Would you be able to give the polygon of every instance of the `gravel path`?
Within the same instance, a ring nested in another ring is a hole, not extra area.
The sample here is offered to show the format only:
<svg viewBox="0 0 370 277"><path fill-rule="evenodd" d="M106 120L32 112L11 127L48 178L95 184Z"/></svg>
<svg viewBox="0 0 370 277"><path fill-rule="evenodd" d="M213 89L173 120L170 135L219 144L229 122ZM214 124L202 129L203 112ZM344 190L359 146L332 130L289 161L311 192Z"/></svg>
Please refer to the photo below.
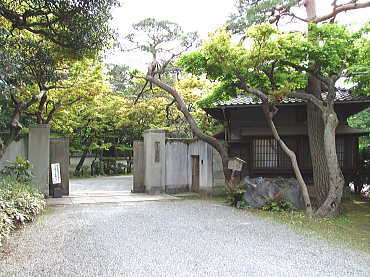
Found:
<svg viewBox="0 0 370 277"><path fill-rule="evenodd" d="M341 248L332 247L323 241L297 235L287 227L211 201L185 201L128 203L108 205L89 205L58 207L49 215L44 217L36 223L15 235L10 242L11 255L0 261L0 276L227 276L349 276L353 277L370 276L370 255Z"/></svg>
<svg viewBox="0 0 370 277"><path fill-rule="evenodd" d="M133 182L133 176L130 175L126 176L117 176L101 177L81 179L70 179L70 194L93 193L118 191L131 191Z"/></svg>

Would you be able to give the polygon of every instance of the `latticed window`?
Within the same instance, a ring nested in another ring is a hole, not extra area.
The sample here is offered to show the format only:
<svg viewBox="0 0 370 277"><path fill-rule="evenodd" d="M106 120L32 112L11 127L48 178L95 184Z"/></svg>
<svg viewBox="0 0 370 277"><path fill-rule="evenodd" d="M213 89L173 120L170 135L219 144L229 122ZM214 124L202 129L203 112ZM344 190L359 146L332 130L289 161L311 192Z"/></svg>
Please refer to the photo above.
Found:
<svg viewBox="0 0 370 277"><path fill-rule="evenodd" d="M291 168L291 163L289 158L281 148L278 143L274 138L259 138L253 140L253 152L254 164L253 162L255 168ZM298 143L294 138L289 139L285 138L284 140L292 150L299 154L300 160L300 164L301 168L312 168L308 139L305 137L299 142L299 146L294 147L295 143ZM344 142L344 138L336 138L336 148L338 160L340 167L344 167L345 146Z"/></svg>
<svg viewBox="0 0 370 277"><path fill-rule="evenodd" d="M254 167L259 168L289 168L291 165L289 158L283 151L274 138L260 138L254 140L253 145L254 151Z"/></svg>
<svg viewBox="0 0 370 277"><path fill-rule="evenodd" d="M344 138L342 137L340 138L336 138L336 149L339 166L343 168L344 166Z"/></svg>

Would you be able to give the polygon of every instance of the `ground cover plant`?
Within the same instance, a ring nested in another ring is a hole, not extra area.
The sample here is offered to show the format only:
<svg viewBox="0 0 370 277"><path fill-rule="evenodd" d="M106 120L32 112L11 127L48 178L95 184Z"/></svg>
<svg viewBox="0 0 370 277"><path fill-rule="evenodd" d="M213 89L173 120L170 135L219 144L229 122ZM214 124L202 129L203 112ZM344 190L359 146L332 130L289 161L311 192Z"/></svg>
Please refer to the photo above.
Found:
<svg viewBox="0 0 370 277"><path fill-rule="evenodd" d="M17 159L17 161L10 164L0 171L0 247L2 247L3 240L9 235L11 231L23 226L26 222L32 222L38 214L40 214L45 207L46 203L42 194L37 192L30 183L30 174L28 170L31 165L27 160Z"/></svg>
<svg viewBox="0 0 370 277"><path fill-rule="evenodd" d="M363 251L370 254L370 200L359 195L354 195L352 200L344 202L342 205L341 212L339 216L335 218L312 218L306 217L302 211L292 210L284 211L278 210L280 211L247 208L246 211L250 211L258 216L268 217L278 222L290 225L295 231L308 235L312 235L326 240L336 245L344 246Z"/></svg>

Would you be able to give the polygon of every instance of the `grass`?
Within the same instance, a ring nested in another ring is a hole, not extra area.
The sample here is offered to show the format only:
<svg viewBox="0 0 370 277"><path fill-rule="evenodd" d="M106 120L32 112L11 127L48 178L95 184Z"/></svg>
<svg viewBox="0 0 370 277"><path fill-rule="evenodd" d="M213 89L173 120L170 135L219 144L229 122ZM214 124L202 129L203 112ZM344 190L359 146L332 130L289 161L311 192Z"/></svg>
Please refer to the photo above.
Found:
<svg viewBox="0 0 370 277"><path fill-rule="evenodd" d="M299 211L279 212L269 212L253 209L246 209L258 215L269 217L278 222L290 225L295 231L308 235L315 235L328 241L336 245L343 245L350 248L360 250L370 254L370 199L361 199L358 195L353 200L343 203L341 215L335 218L326 219L310 218L306 217L303 212Z"/></svg>
<svg viewBox="0 0 370 277"><path fill-rule="evenodd" d="M273 212L258 210L259 209L246 208L245 210L262 217L267 217L277 222L289 225L298 233L311 236L312 235L324 239L330 243L337 245L345 246L354 249L363 251L370 254L370 199L361 198L360 196L353 196L353 200L345 202L342 206L341 215L335 218L326 219L310 218L306 217L302 211L295 211ZM183 199L196 200L206 200L225 201L225 197L211 197L190 196Z"/></svg>

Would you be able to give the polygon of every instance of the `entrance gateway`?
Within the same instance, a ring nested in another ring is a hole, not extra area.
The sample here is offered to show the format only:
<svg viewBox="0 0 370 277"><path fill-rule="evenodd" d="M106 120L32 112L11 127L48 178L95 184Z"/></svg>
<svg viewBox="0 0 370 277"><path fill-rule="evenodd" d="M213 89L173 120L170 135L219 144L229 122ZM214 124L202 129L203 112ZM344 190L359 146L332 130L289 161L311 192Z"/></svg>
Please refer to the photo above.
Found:
<svg viewBox="0 0 370 277"><path fill-rule="evenodd" d="M224 185L224 180L221 159L217 151L208 144L197 139L186 139L166 138L164 130L146 130L143 136L145 141L134 141L134 179L133 192L145 192L151 194L156 194L164 192L169 193L177 193L193 191L206 195L212 195Z"/></svg>

